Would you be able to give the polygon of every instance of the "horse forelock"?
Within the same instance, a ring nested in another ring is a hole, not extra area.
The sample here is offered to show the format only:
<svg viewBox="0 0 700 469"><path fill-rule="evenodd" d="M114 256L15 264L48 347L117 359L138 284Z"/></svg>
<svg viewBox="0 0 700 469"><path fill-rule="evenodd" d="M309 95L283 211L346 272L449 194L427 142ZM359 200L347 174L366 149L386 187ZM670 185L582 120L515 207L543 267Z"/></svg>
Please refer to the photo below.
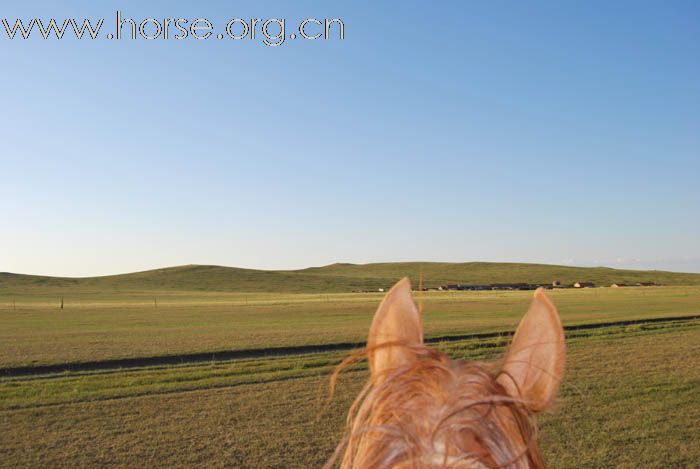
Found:
<svg viewBox="0 0 700 469"><path fill-rule="evenodd" d="M520 468L543 467L536 443L536 428L531 414L522 402L507 395L505 390L496 380L498 369L491 363L453 361L440 352L422 346L416 349L418 357L410 366L394 369L380 377L372 377L354 403L349 414L347 435L341 444L345 449L341 467L346 468L430 468L439 467L476 468L507 467Z"/></svg>

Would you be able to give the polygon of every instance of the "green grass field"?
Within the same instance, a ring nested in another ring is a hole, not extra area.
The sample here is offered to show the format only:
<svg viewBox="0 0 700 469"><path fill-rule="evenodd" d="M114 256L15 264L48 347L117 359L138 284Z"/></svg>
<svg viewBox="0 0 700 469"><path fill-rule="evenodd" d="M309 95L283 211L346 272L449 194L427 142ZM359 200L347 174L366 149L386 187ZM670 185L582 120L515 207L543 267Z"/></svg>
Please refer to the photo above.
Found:
<svg viewBox="0 0 700 469"><path fill-rule="evenodd" d="M56 285L64 280L49 279L38 285L24 281L0 284L0 368L7 372L0 377L0 466L118 466L191 465L246 467L318 467L329 457L342 432L344 414L367 375L363 365L352 368L343 375L338 394L320 420L315 420L326 396L329 373L348 351L315 352L295 346L363 342L381 293L270 292L223 291L220 280L204 279L211 289L178 289L160 279L161 288L132 288L118 282L108 286L77 284ZM550 467L690 467L700 460L700 396L700 319L672 320L676 317L700 315L700 285L560 290L550 292L566 326L656 318L664 321L567 331L568 365L560 399L552 411L541 417L541 447ZM415 296L423 302L426 337L437 339L474 333L512 331L529 304L532 292L426 292ZM289 353L232 360L101 369L17 376L11 370L21 367L236 350L264 349L289 346ZM508 336L481 339L446 339L435 345L456 358L486 360L500 357ZM352 266L332 266L347 278ZM59 308L60 295L64 297L64 310Z"/></svg>
<svg viewBox="0 0 700 469"><path fill-rule="evenodd" d="M59 307L60 298L18 296L14 303L0 303L0 367L214 351L347 342L360 342L365 339L372 315L381 299L382 294L302 294L180 293L163 291L139 293L69 294L65 296L63 311ZM700 286L684 287L654 287L577 289L551 291L565 325L613 321L637 318L700 314ZM422 294L426 332L428 337L473 332L513 330L529 303L532 292L426 292Z"/></svg>
<svg viewBox="0 0 700 469"><path fill-rule="evenodd" d="M0 454L3 465L64 466L124 465L129 466L164 465L194 465L244 467L318 467L328 458L341 433L344 414L367 374L364 369L349 370L342 378L339 391L328 410L316 419L323 406L331 366L341 359L338 353L203 365L146 369L123 372L69 374L51 377L7 378L0 381L0 414L4 428L12 429L0 442ZM687 323L642 327L615 328L568 338L569 360L561 396L553 410L541 418L541 446L550 467L691 467L698 459L699 384L700 320ZM502 348L481 347L464 341L441 347L456 358L491 359L502 353Z"/></svg>
<svg viewBox="0 0 700 469"><path fill-rule="evenodd" d="M465 263L404 262L403 263L339 264L289 271L271 271L200 265L183 266L119 275L83 278L66 278L0 273L0 294L11 300L11 296L28 292L34 295L59 295L66 291L85 293L96 293L138 291L176 291L250 292L285 293L337 293L390 287L400 277L409 276L416 281L422 274L426 288L452 283L469 283L473 284L522 282L527 283L550 284L556 279L567 285L579 281L589 281L601 286L608 286L615 282L632 283L654 281L663 285L700 285L700 274L674 273L670 272L623 270L601 267L589 268L535 264L470 262Z"/></svg>

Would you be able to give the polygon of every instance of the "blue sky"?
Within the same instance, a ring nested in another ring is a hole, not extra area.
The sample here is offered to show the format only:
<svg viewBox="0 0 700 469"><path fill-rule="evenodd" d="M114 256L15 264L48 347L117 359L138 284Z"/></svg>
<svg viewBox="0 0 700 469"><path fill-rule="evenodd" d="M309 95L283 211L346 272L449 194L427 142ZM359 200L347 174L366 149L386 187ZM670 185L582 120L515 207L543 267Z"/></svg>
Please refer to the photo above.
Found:
<svg viewBox="0 0 700 469"><path fill-rule="evenodd" d="M0 117L2 197L0 229L0 271L75 276L116 273L191 263L267 268L294 268L338 262L493 260L700 271L700 4L694 1L376 2L362 1L168 2L19 2L1 8L0 17L14 23L15 18L105 18L104 32L114 31L115 10L130 18L208 18L219 31L230 18L285 18L287 36L303 17L343 19L345 40L314 41L290 40L273 49L258 40L93 40L9 40L0 27L2 110Z"/></svg>

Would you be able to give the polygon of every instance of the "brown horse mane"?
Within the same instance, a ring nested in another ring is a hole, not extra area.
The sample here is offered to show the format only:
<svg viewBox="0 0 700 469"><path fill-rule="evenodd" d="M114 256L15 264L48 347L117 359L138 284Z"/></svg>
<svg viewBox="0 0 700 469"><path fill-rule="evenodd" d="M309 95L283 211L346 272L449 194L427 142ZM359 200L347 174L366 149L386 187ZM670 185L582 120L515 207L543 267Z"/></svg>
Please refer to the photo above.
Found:
<svg viewBox="0 0 700 469"><path fill-rule="evenodd" d="M390 370L379 376L371 376L353 403L348 413L345 434L325 468L331 468L344 450L341 468L376 468L491 467L538 468L544 466L536 443L537 431L533 413L522 399L511 397L496 379L503 372L499 363L452 361L445 354L422 345L410 345L387 342L374 347L360 350L352 354L335 368L331 378L329 400L333 396L339 375L347 366L361 361L379 348L401 346L411 348L419 358L410 365Z"/></svg>

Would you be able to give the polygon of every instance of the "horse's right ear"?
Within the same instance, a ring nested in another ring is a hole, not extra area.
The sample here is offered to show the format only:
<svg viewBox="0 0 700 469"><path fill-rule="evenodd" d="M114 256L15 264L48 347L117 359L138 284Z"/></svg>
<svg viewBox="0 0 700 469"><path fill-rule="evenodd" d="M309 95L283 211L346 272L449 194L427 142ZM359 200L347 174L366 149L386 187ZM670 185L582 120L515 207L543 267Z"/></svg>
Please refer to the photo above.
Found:
<svg viewBox="0 0 700 469"><path fill-rule="evenodd" d="M564 334L560 319L555 307L540 288L535 293L530 308L518 326L501 372L497 380L511 396L522 400L533 411L540 411L545 409L555 397L564 370L565 354Z"/></svg>
<svg viewBox="0 0 700 469"><path fill-rule="evenodd" d="M367 346L369 366L372 377L379 380L389 370L411 364L416 358L416 353L412 347L421 345L423 341L423 333L420 315L411 297L411 285L408 278L402 278L386 295L375 314L370 329Z"/></svg>

